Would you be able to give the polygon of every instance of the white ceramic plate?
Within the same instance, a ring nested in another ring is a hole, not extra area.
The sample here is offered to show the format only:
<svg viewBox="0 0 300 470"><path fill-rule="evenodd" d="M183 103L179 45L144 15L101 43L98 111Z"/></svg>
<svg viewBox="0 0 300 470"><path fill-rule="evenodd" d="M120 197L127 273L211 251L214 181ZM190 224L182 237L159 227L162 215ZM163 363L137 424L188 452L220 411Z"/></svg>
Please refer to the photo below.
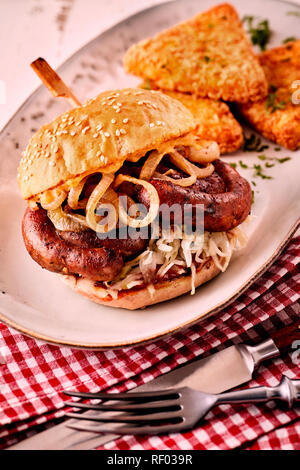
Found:
<svg viewBox="0 0 300 470"><path fill-rule="evenodd" d="M68 104L62 100L54 100L46 89L40 87L22 106L4 129L0 137L0 211L1 215L0 238L0 320L26 334L48 342L81 348L100 349L113 348L150 341L179 330L221 309L241 293L269 266L299 225L300 203L299 173L300 169L300 152L274 151L275 145L269 143L270 147L264 154L268 157L292 157L289 161L266 170L275 179L269 180L255 179L257 184L253 212L254 216L248 230L249 242L246 248L234 256L227 271L197 290L194 296L189 295L142 310L132 312L99 306L83 298L64 285L57 276L41 268L29 257L22 242L20 226L25 206L19 195L16 180L16 173L21 151L26 145L30 136L42 125L68 108ZM179 0L149 9L121 23L95 39L70 58L59 71L62 77L73 89L80 101L93 96L103 90L136 85L140 81L125 74L122 67L122 57L131 44L143 38L151 36L159 31L212 6L214 2L206 0ZM232 1L241 15L253 15L268 18L273 32L271 46L279 45L286 36L299 36L299 17L286 13L290 11L300 11L298 6L272 0L252 0L252 2ZM232 156L223 157L228 161L238 163L241 159L245 164L263 163L257 157L257 153L245 153L241 151ZM239 169L248 180L253 180L252 169Z"/></svg>

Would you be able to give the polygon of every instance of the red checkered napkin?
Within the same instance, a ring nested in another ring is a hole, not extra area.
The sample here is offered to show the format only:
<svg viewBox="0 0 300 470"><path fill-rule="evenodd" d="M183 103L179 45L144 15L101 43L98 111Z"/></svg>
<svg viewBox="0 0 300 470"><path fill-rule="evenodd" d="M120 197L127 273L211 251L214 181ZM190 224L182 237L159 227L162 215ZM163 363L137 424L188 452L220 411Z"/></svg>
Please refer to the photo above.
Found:
<svg viewBox="0 0 300 470"><path fill-rule="evenodd" d="M299 267L300 257L300 237L295 237L288 245L280 257L268 271L242 295L222 312L182 332L148 345L114 351L98 352L77 350L45 344L22 335L4 325L0 324L0 374L0 438L3 447L10 445L29 433L35 432L42 423L47 423L62 415L62 408L66 399L61 391L66 389L123 391L149 381L200 355L227 347L233 342L254 340L258 341L266 337L270 331L290 323L299 317L300 279ZM219 449L271 445L281 437L280 429L285 429L288 434L282 437L282 445L293 445L296 426L300 411L283 409L271 403L260 407L246 405L235 407L224 405L211 411L202 426L189 433L163 437L139 438L127 437L106 445L105 448L130 448L175 449L192 448ZM290 357L286 356L260 368L250 385L265 384L276 385L283 372L293 378L299 377L299 365L293 364Z"/></svg>

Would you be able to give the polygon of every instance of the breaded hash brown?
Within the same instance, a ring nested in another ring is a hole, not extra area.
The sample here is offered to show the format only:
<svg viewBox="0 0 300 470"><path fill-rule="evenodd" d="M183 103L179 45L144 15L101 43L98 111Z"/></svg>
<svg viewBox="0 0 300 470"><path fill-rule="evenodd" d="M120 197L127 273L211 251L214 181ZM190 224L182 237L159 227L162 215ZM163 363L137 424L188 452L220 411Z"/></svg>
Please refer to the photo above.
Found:
<svg viewBox="0 0 300 470"><path fill-rule="evenodd" d="M239 106L241 113L254 128L266 138L291 150L296 150L300 145L300 104L292 103L292 95L295 94L299 102L300 94L300 84L298 83L298 90L292 86L297 87L296 80L300 81L300 40L293 42L289 42L285 45L271 49L261 54L259 57L260 62L264 70L269 86L269 93L266 99L263 99L255 103L250 103Z"/></svg>
<svg viewBox="0 0 300 470"><path fill-rule="evenodd" d="M230 4L221 4L185 22L179 24L151 38L132 46L125 55L124 64L126 71L144 79L148 79L154 82L158 88L193 93L200 97L206 97L228 101L246 102L259 100L267 94L267 83L262 68L253 52L252 47L235 9Z"/></svg>
<svg viewBox="0 0 300 470"><path fill-rule="evenodd" d="M194 132L200 139L212 140L218 143L221 154L230 153L239 149L243 143L243 132L242 128L231 112L227 104L217 100L213 100L209 98L197 98L196 96L184 93L164 90L164 93L180 101L192 113L197 124L197 126ZM142 88L150 88L156 88L148 82L141 85Z"/></svg>

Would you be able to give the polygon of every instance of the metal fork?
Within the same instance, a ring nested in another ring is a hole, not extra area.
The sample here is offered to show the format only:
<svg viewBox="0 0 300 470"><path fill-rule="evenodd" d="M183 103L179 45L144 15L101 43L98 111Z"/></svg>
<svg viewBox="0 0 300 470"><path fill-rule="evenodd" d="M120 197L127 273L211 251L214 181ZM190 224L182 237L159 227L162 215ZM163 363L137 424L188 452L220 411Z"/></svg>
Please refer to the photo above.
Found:
<svg viewBox="0 0 300 470"><path fill-rule="evenodd" d="M284 375L281 381L276 387L257 387L219 394L212 394L199 392L187 387L160 391L133 393L85 393L64 391L69 396L78 397L82 399L101 400L101 403L68 402L65 404L83 410L91 410L87 413L75 412L66 413L67 417L79 420L89 420L91 424L81 425L76 423L70 423L66 426L76 430L100 433L116 433L121 435L146 434L159 434L185 431L195 426L213 407L221 404L250 403L266 402L270 400L280 400L287 403L290 408L295 403L300 401L300 380L292 380Z"/></svg>

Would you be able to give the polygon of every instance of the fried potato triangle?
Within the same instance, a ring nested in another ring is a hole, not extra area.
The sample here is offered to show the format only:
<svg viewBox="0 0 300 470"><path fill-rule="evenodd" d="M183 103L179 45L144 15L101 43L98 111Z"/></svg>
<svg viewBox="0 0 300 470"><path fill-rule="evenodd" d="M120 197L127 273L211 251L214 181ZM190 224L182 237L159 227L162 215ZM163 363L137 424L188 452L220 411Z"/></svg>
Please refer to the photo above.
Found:
<svg viewBox="0 0 300 470"><path fill-rule="evenodd" d="M131 47L127 52L124 59L124 64L126 71L142 78L152 80L157 87L164 89L192 93L198 96L229 101L245 102L258 100L267 95L267 85L263 70L253 52L252 47L235 9L230 4L221 4L185 22L179 24L159 34L153 38L147 39Z"/></svg>
<svg viewBox="0 0 300 470"><path fill-rule="evenodd" d="M161 90L166 94L181 102L193 115L197 125L193 132L201 139L211 140L218 143L221 154L231 153L239 149L243 143L243 131L241 126L232 114L228 105L224 102L207 98L199 98L190 94L173 91ZM148 88L157 89L148 80L146 84L144 81L141 85L142 88Z"/></svg>
<svg viewBox="0 0 300 470"><path fill-rule="evenodd" d="M269 86L269 93L267 97L255 103L251 103L240 105L239 109L241 113L254 128L265 137L270 140L291 150L295 150L300 147L300 40L294 42L290 42L285 45L271 49L263 53L259 57L260 63L264 70Z"/></svg>

